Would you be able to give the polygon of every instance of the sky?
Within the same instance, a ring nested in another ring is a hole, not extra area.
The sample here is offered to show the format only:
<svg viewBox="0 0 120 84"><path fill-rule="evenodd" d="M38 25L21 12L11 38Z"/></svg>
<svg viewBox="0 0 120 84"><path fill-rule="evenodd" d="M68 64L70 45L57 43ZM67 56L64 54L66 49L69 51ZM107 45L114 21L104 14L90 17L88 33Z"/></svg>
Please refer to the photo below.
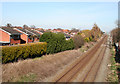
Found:
<svg viewBox="0 0 120 84"><path fill-rule="evenodd" d="M95 23L102 29L100 30L108 32L111 30L116 27L115 21L118 20L118 3L116 2L2 2L2 25L7 25L5 24L10 23L14 26L21 26L25 24L29 26L34 25L37 27L47 29L52 29L56 28L69 29L76 28L81 30L86 29L92 29L94 23Z"/></svg>

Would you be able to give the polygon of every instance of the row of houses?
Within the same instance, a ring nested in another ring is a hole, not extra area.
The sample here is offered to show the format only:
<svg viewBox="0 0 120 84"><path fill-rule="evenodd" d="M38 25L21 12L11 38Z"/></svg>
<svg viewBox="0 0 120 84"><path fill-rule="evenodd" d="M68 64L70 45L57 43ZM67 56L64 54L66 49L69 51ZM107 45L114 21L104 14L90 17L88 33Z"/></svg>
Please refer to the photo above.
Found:
<svg viewBox="0 0 120 84"><path fill-rule="evenodd" d="M66 39L67 40L68 40L76 34L78 32L71 32L71 31L67 29L63 29L57 28L59 29L52 29L54 30L50 29L36 28L29 28L15 27L0 27L0 45L11 45L22 44L27 43L38 42L39 40L40 34L41 36L44 32L48 31L56 33L62 32L64 35Z"/></svg>
<svg viewBox="0 0 120 84"><path fill-rule="evenodd" d="M0 27L0 44L3 45L10 45L21 44L25 43L38 42L39 40L40 34L41 36L42 34L44 33L38 30L31 29L27 28L29 29L22 28L18 28L4 27Z"/></svg>

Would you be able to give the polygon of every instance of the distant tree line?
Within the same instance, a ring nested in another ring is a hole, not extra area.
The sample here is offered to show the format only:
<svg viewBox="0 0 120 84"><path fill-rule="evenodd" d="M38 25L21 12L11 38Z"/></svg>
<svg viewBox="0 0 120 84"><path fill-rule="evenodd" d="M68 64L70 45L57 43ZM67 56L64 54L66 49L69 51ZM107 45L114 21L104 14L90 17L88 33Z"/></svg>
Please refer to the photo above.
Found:
<svg viewBox="0 0 120 84"><path fill-rule="evenodd" d="M35 25L31 25L30 27L28 25L24 24L23 27L24 28L36 28L36 26ZM16 26L11 25L13 24L8 23L7 22L6 27L10 27L13 28L14 27L18 27Z"/></svg>

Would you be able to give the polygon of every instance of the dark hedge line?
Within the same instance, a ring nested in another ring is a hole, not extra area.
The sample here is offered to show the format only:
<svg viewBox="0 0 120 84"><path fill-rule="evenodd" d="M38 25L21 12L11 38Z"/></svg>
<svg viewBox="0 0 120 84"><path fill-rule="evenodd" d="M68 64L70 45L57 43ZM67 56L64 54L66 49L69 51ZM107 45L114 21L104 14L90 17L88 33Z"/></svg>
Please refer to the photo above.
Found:
<svg viewBox="0 0 120 84"><path fill-rule="evenodd" d="M6 63L16 61L19 59L23 59L30 58L39 57L44 54L46 53L47 47L47 43L34 43L30 44L22 45L18 46L4 47L2 49L2 63Z"/></svg>
<svg viewBox="0 0 120 84"><path fill-rule="evenodd" d="M74 49L74 43L72 39L68 40L66 40L64 34L62 33L56 33L58 34L50 32L45 32L40 38L40 42L47 42L47 54L50 54L59 52L67 50L71 50Z"/></svg>

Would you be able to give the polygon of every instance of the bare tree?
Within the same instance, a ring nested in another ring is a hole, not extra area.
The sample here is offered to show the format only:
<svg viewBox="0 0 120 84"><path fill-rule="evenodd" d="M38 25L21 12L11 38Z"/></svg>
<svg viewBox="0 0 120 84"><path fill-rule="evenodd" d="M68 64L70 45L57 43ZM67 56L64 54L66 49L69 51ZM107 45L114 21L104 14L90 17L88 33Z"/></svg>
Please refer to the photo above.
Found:
<svg viewBox="0 0 120 84"><path fill-rule="evenodd" d="M30 27L34 29L36 28L35 25L31 25Z"/></svg>
<svg viewBox="0 0 120 84"><path fill-rule="evenodd" d="M57 28L59 30L63 30L61 28Z"/></svg>
<svg viewBox="0 0 120 84"><path fill-rule="evenodd" d="M29 27L25 24L24 23L23 28L27 28Z"/></svg>
<svg viewBox="0 0 120 84"><path fill-rule="evenodd" d="M96 23L95 23L91 31L91 34L93 38L93 41L97 41L98 38L102 35L102 31L100 29L97 25Z"/></svg>
<svg viewBox="0 0 120 84"><path fill-rule="evenodd" d="M79 32L81 30L74 28L72 28L71 32Z"/></svg>
<svg viewBox="0 0 120 84"><path fill-rule="evenodd" d="M120 28L116 28L112 30L111 33L111 34L113 38L113 42L115 42L115 43L120 41Z"/></svg>
<svg viewBox="0 0 120 84"><path fill-rule="evenodd" d="M75 47L75 49L77 49L83 46L81 45L84 45L84 38L80 35L76 35L71 39L73 39Z"/></svg>
<svg viewBox="0 0 120 84"><path fill-rule="evenodd" d="M8 22L6 26L8 27L12 27L13 26L9 23Z"/></svg>
<svg viewBox="0 0 120 84"><path fill-rule="evenodd" d="M120 28L120 20L116 20L115 23L117 27L115 28Z"/></svg>

